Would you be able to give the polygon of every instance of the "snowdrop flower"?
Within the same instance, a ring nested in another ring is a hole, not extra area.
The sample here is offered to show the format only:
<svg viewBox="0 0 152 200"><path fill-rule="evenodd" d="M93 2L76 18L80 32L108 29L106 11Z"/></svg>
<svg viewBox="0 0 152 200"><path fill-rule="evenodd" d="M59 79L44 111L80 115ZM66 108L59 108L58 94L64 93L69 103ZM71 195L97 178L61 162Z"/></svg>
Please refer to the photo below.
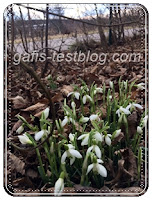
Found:
<svg viewBox="0 0 152 200"><path fill-rule="evenodd" d="M34 134L36 135L34 136L36 141L40 140L43 136L44 136L45 132L46 131L42 130L40 131Z"/></svg>
<svg viewBox="0 0 152 200"><path fill-rule="evenodd" d="M82 140L81 145L81 146L88 145L88 144L90 133L85 133L87 134L84 134L78 137L78 140ZM97 140L95 141L102 141L102 137L100 133L96 131L92 137L94 137L92 138Z"/></svg>
<svg viewBox="0 0 152 200"><path fill-rule="evenodd" d="M143 122L143 129L146 125L148 120L148 115L146 115L143 119L142 124Z"/></svg>
<svg viewBox="0 0 152 200"><path fill-rule="evenodd" d="M71 104L71 106L74 110L76 107L76 106L75 102L72 101Z"/></svg>
<svg viewBox="0 0 152 200"><path fill-rule="evenodd" d="M26 134L24 134L19 136L18 135L19 141L23 144L32 144L32 142Z"/></svg>
<svg viewBox="0 0 152 200"><path fill-rule="evenodd" d="M109 84L111 88L112 90L114 86L114 85L112 81L110 81Z"/></svg>
<svg viewBox="0 0 152 200"><path fill-rule="evenodd" d="M70 132L69 137L70 141L73 142L74 141L74 137L75 135L71 133Z"/></svg>
<svg viewBox="0 0 152 200"><path fill-rule="evenodd" d="M143 90L146 88L144 86L146 85L144 83L140 83L136 85L138 89Z"/></svg>
<svg viewBox="0 0 152 200"><path fill-rule="evenodd" d="M82 116L79 121L81 123L85 123L89 121L89 118L87 117Z"/></svg>
<svg viewBox="0 0 152 200"><path fill-rule="evenodd" d="M119 136L121 132L121 129L116 130L113 134L112 137L113 138L115 138Z"/></svg>
<svg viewBox="0 0 152 200"><path fill-rule="evenodd" d="M94 91L94 95L98 93L103 93L103 89L101 88L96 88Z"/></svg>
<svg viewBox="0 0 152 200"><path fill-rule="evenodd" d="M121 105L120 108L116 111L116 115L117 113L119 118L121 113L122 115L122 113L127 115L131 114L129 110L127 108L123 108Z"/></svg>
<svg viewBox="0 0 152 200"><path fill-rule="evenodd" d="M82 158L82 156L76 149L75 151L75 147L71 144L69 144L65 146L67 149L63 154L61 158L61 162L62 164L65 163L66 158L69 157L70 159L70 164L71 166L74 162L76 157L77 158Z"/></svg>
<svg viewBox="0 0 152 200"><path fill-rule="evenodd" d="M59 179L56 181L55 185L54 189L55 187L54 191L54 195L56 196L60 196L63 191L64 187L64 172L62 172Z"/></svg>
<svg viewBox="0 0 152 200"><path fill-rule="evenodd" d="M87 174L92 170L94 171L92 172L97 172L99 174L103 177L107 177L107 172L106 168L102 165L99 163L103 163L103 161L99 159L96 159L96 161L88 166L87 170Z"/></svg>
<svg viewBox="0 0 152 200"><path fill-rule="evenodd" d="M111 139L112 135L111 134L107 134L103 136L104 139L106 144L109 146L111 145Z"/></svg>
<svg viewBox="0 0 152 200"><path fill-rule="evenodd" d="M97 142L98 141L102 142L103 140L102 134L100 134L100 133L96 131L94 135L93 136L94 140L95 138Z"/></svg>
<svg viewBox="0 0 152 200"><path fill-rule="evenodd" d="M109 99L112 99L112 95L109 95Z"/></svg>
<svg viewBox="0 0 152 200"><path fill-rule="evenodd" d="M141 134L143 131L141 127L139 125L137 128L137 133Z"/></svg>
<svg viewBox="0 0 152 200"><path fill-rule="evenodd" d="M92 146L88 148L87 153L88 153L92 152L90 151L95 152L96 156L99 158L101 158L101 152L100 148L96 145L92 145Z"/></svg>
<svg viewBox="0 0 152 200"><path fill-rule="evenodd" d="M24 131L24 128L22 124L16 131L19 135L20 134Z"/></svg>
<svg viewBox="0 0 152 200"><path fill-rule="evenodd" d="M73 123L74 125L75 123L75 119L74 121L71 117L65 116L62 122L61 123L62 128L63 127L69 122Z"/></svg>
<svg viewBox="0 0 152 200"><path fill-rule="evenodd" d="M88 142L90 134L88 133L86 134L84 134L78 137L78 140L82 140L81 145L81 146L88 145Z"/></svg>
<svg viewBox="0 0 152 200"><path fill-rule="evenodd" d="M66 96L69 97L70 95L74 95L77 100L79 100L80 94L79 92L71 92Z"/></svg>
<svg viewBox="0 0 152 200"><path fill-rule="evenodd" d="M136 106L136 108L143 109L143 107L139 104L133 103L131 103L125 108L129 110L130 108L131 110L134 109Z"/></svg>
<svg viewBox="0 0 152 200"><path fill-rule="evenodd" d="M86 103L88 99L91 103L92 102L92 98L88 95L84 95L82 100L84 105L85 103L86 105Z"/></svg>
<svg viewBox="0 0 152 200"><path fill-rule="evenodd" d="M94 121L95 120L99 121L100 119L98 115L96 114L92 114L90 117L90 121Z"/></svg>
<svg viewBox="0 0 152 200"><path fill-rule="evenodd" d="M49 110L50 110L48 106L43 112L45 117L45 119L47 119L49 115Z"/></svg>

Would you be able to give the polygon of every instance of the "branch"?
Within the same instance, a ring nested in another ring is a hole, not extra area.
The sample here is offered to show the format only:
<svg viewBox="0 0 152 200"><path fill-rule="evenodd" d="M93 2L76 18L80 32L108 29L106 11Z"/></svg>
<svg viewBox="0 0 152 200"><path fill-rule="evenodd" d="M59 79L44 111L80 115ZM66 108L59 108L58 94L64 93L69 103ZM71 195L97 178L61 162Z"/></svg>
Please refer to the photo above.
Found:
<svg viewBox="0 0 152 200"><path fill-rule="evenodd" d="M142 24L141 23L140 21L136 21L124 22L118 24L114 24L110 25L110 24L105 25L97 24L86 21L80 20L81 19L76 19L69 17L54 13L53 13L49 11L48 14L49 14L60 17L66 19L75 21L83 23L94 26L109 27L124 25L132 24L134 23L138 23ZM39 9L27 6L25 6L21 4L17 4L15 5L21 6L28 9L34 10L39 12L46 13L46 11L44 10Z"/></svg>

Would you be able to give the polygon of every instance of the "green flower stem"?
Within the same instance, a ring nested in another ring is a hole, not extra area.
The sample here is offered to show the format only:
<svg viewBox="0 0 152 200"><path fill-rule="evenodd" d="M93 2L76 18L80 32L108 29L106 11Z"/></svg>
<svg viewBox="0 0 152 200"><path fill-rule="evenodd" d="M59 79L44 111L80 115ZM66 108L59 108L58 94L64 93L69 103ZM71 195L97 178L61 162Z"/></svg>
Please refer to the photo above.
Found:
<svg viewBox="0 0 152 200"><path fill-rule="evenodd" d="M36 148L36 152L39 162L42 172L43 177L42 178L45 183L46 180L46 175L42 161L40 153L38 148ZM37 145L35 141L31 135L27 133L26 134L32 142L34 147L38 146Z"/></svg>
<svg viewBox="0 0 152 200"><path fill-rule="evenodd" d="M88 163L88 157L89 157L87 153L83 163L82 168L82 172L80 184L83 185L85 180L86 174Z"/></svg>
<svg viewBox="0 0 152 200"><path fill-rule="evenodd" d="M68 174L66 170L65 164L61 164L61 168L65 175L65 177L68 183L68 186L71 187L72 185L72 184L69 178Z"/></svg>

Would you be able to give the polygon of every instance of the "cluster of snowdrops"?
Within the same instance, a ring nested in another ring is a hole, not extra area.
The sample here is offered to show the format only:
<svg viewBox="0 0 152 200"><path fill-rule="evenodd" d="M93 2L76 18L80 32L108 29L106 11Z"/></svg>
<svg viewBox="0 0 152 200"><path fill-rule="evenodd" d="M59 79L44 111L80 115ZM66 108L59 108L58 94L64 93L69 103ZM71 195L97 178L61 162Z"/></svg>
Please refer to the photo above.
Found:
<svg viewBox="0 0 152 200"><path fill-rule="evenodd" d="M139 90L144 90L144 83L137 84L134 82L128 85L128 81L121 81L120 78L119 83L118 96L116 93L114 83L110 81L108 89L104 84L100 89L94 82L89 88L83 80L81 86L74 86L73 92L70 92L65 99L63 104L64 118L56 120L56 127L53 133L43 145L48 161L49 169L46 168L42 159L40 150L36 148L37 157L39 161L38 171L44 183L49 183L54 189L54 195L61 195L65 186L72 187L75 183L87 186L91 186L101 188L104 184L104 180L108 178L108 171L104 164L108 158L117 161L122 158L120 154L116 155L114 152L126 147L131 148L135 155L141 157L142 150L139 146L143 131L147 121L147 115L143 111L143 106L131 100L131 92L133 87ZM49 112L49 108L47 108L41 113L40 124L40 128L29 123L21 116L17 117L24 123L17 129L18 134L25 133L18 136L20 142L25 145L31 145L36 146L40 141L44 141L50 132L52 126L50 118L48 120ZM129 139L128 128L128 122L127 118L134 110L142 112L140 122L137 127L137 131L133 138ZM121 133L125 136L123 140L117 140ZM24 131L26 125L33 134ZM138 169L140 174L141 158L140 160ZM106 117L102 108L106 109ZM89 112L86 112L86 107L89 108ZM66 136L65 132L69 132ZM49 175L46 171L50 171ZM114 144L113 141L117 141Z"/></svg>

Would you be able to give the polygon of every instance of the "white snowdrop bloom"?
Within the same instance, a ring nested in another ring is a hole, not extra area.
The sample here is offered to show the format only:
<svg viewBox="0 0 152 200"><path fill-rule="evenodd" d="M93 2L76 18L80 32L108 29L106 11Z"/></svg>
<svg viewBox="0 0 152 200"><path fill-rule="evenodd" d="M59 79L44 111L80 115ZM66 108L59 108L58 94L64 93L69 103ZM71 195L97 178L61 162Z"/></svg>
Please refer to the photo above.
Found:
<svg viewBox="0 0 152 200"><path fill-rule="evenodd" d="M79 121L81 123L85 123L89 121L89 118L87 117L82 116Z"/></svg>
<svg viewBox="0 0 152 200"><path fill-rule="evenodd" d="M112 99L112 95L109 95L109 99Z"/></svg>
<svg viewBox="0 0 152 200"><path fill-rule="evenodd" d="M56 182L55 184L54 191L54 195L56 196L60 196L62 193L64 189L64 179L63 178L59 178Z"/></svg>
<svg viewBox="0 0 152 200"><path fill-rule="evenodd" d="M101 88L96 88L94 91L94 95L98 93L103 93L103 89Z"/></svg>
<svg viewBox="0 0 152 200"><path fill-rule="evenodd" d="M32 144L32 142L26 134L24 134L19 136L18 135L19 141L23 144Z"/></svg>
<svg viewBox="0 0 152 200"><path fill-rule="evenodd" d="M75 120L70 117L67 116L66 115L61 123L62 128L63 127L69 122L73 123L74 124L75 124Z"/></svg>
<svg viewBox="0 0 152 200"><path fill-rule="evenodd" d="M119 115L123 113L127 115L131 114L129 110L127 108L123 108L121 105L120 108L116 111L116 115L117 113L119 118L121 116Z"/></svg>
<svg viewBox="0 0 152 200"><path fill-rule="evenodd" d="M105 142L109 147L111 144L111 139L112 135L110 134L106 134L108 135L104 135L103 137L105 141Z"/></svg>
<svg viewBox="0 0 152 200"><path fill-rule="evenodd" d="M88 99L91 103L92 102L92 98L88 95L84 95L82 99L84 105L85 103L86 105L86 103Z"/></svg>
<svg viewBox="0 0 152 200"><path fill-rule="evenodd" d="M146 115L143 119L143 129L146 125L148 120L148 115Z"/></svg>
<svg viewBox="0 0 152 200"><path fill-rule="evenodd" d="M114 86L114 85L112 81L110 81L109 84L111 88L112 90Z"/></svg>
<svg viewBox="0 0 152 200"><path fill-rule="evenodd" d="M137 83L137 88L141 90L144 90L146 88L144 86L146 85L143 83L139 83L138 85Z"/></svg>
<svg viewBox="0 0 152 200"><path fill-rule="evenodd" d="M140 104L133 103L131 103L125 108L129 110L130 109L134 109L135 107L140 109L144 109L143 108Z"/></svg>
<svg viewBox="0 0 152 200"><path fill-rule="evenodd" d="M76 106L75 102L72 101L71 104L71 106L74 110L76 107Z"/></svg>
<svg viewBox="0 0 152 200"><path fill-rule="evenodd" d="M100 119L98 115L96 114L92 114L90 117L90 121L94 121L95 120L100 121Z"/></svg>
<svg viewBox="0 0 152 200"><path fill-rule="evenodd" d="M92 170L94 171L92 172L97 172L99 174L103 177L107 177L107 171L105 167L97 162L95 163L93 163L88 166L87 170L87 174Z"/></svg>
<svg viewBox="0 0 152 200"><path fill-rule="evenodd" d="M36 141L40 140L43 136L44 136L45 132L46 131L42 130L40 131L34 134L36 135L34 136Z"/></svg>
<svg viewBox="0 0 152 200"><path fill-rule="evenodd" d="M118 137L120 135L121 131L121 129L119 129L115 131L114 134L114 138Z"/></svg>
<svg viewBox="0 0 152 200"><path fill-rule="evenodd" d="M102 142L103 140L102 133L100 133L96 131L94 135L93 134L93 138L97 140L98 141Z"/></svg>
<svg viewBox="0 0 152 200"><path fill-rule="evenodd" d="M80 94L79 92L71 92L66 96L69 97L70 95L74 95L74 97L78 100L79 100Z"/></svg>
<svg viewBox="0 0 152 200"><path fill-rule="evenodd" d="M75 135L71 133L70 132L69 137L70 141L73 142L74 141L74 137Z"/></svg>
<svg viewBox="0 0 152 200"><path fill-rule="evenodd" d="M69 150L66 150L63 154L61 158L61 162L62 164L65 163L66 158L69 157L70 159L70 164L71 166L74 162L76 157L77 158L82 158L82 155L76 150L75 150L73 145L69 144L67 145L68 149Z"/></svg>
<svg viewBox="0 0 152 200"><path fill-rule="evenodd" d="M89 135L91 134L88 133L86 134L84 134L78 137L78 140L82 140L81 145L81 146L88 145Z"/></svg>
<svg viewBox="0 0 152 200"><path fill-rule="evenodd" d="M96 145L92 145L92 146L88 148L87 153L92 152L90 151L95 152L96 156L99 158L101 158L101 152L100 148Z"/></svg>
<svg viewBox="0 0 152 200"><path fill-rule="evenodd" d="M48 106L43 112L45 117L45 119L47 119L49 115L49 112L50 110Z"/></svg>
<svg viewBox="0 0 152 200"><path fill-rule="evenodd" d="M143 131L141 127L139 125L137 128L137 133L141 134Z"/></svg>
<svg viewBox="0 0 152 200"><path fill-rule="evenodd" d="M22 125L15 131L19 134L20 134L24 131L24 127Z"/></svg>

